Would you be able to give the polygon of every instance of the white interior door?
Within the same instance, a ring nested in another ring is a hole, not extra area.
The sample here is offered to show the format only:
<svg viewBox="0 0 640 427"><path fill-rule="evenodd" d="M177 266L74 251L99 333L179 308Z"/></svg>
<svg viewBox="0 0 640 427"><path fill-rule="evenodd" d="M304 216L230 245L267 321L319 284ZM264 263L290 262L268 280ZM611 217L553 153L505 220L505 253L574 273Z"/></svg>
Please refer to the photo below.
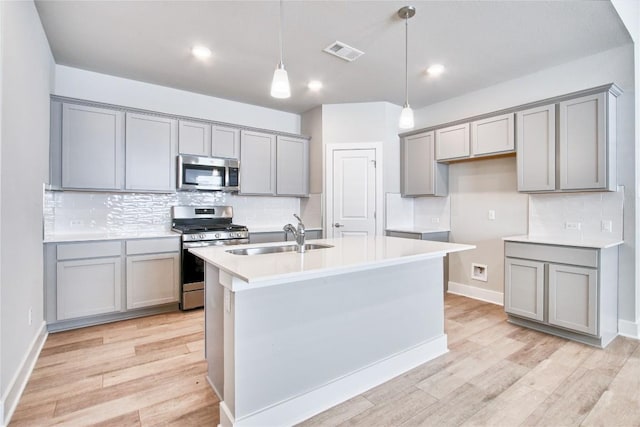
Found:
<svg viewBox="0 0 640 427"><path fill-rule="evenodd" d="M376 234L376 149L334 149L332 153L333 166L332 199L332 213L328 230L332 237L340 237L354 235L363 235L372 236Z"/></svg>

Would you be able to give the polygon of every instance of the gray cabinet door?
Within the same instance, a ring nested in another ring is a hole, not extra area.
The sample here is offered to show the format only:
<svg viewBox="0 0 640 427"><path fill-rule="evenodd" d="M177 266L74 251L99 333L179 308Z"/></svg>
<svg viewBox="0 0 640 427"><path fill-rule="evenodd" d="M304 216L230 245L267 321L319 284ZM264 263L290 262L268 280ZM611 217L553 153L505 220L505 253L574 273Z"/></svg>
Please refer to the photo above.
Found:
<svg viewBox="0 0 640 427"><path fill-rule="evenodd" d="M214 157L219 157L239 159L240 157L240 129L214 125L212 128L212 142L211 155Z"/></svg>
<svg viewBox="0 0 640 427"><path fill-rule="evenodd" d="M120 311L122 307L121 298L122 277L121 272L121 257L116 257L67 261L61 261L57 263L56 293L57 303L57 320L62 320Z"/></svg>
<svg viewBox="0 0 640 427"><path fill-rule="evenodd" d="M436 160L445 160L469 157L470 153L469 124L465 122L464 124L456 125L444 128L438 129L435 132L436 156Z"/></svg>
<svg viewBox="0 0 640 427"><path fill-rule="evenodd" d="M433 195L435 192L435 176L434 145L435 133L432 131L406 137L401 140L401 172L402 196L408 196Z"/></svg>
<svg viewBox="0 0 640 427"><path fill-rule="evenodd" d="M175 191L177 144L176 120L149 115L126 113L126 165L125 188L131 190L145 190L171 192Z"/></svg>
<svg viewBox="0 0 640 427"><path fill-rule="evenodd" d="M250 232L249 237L249 243L258 243L281 242L285 242L287 239L286 233L283 231L277 231L273 232Z"/></svg>
<svg viewBox="0 0 640 427"><path fill-rule="evenodd" d="M599 93L566 101L559 103L559 152L560 190L596 189L607 188L607 160L606 115L606 93Z"/></svg>
<svg viewBox="0 0 640 427"><path fill-rule="evenodd" d="M127 309L132 309L170 303L179 301L179 289L180 253L168 253L164 254L132 256L127 257Z"/></svg>
<svg viewBox="0 0 640 427"><path fill-rule="evenodd" d="M271 195L276 194L276 139L275 135L265 133L242 130L241 135L240 185L240 194Z"/></svg>
<svg viewBox="0 0 640 427"><path fill-rule="evenodd" d="M580 332L594 335L598 334L597 328L598 322L597 315L598 311L597 306L597 270L583 267L549 264L549 272L548 323L554 325Z"/></svg>
<svg viewBox="0 0 640 427"><path fill-rule="evenodd" d="M70 104L64 104L62 115L62 183L63 188L90 189L121 189L123 173L123 146L124 140L123 113L115 110Z"/></svg>
<svg viewBox="0 0 640 427"><path fill-rule="evenodd" d="M513 258L505 258L505 282L504 307L506 312L515 315L539 321L544 321L544 263L536 261L524 260Z"/></svg>
<svg viewBox="0 0 640 427"><path fill-rule="evenodd" d="M490 155L515 151L514 134L514 114L510 113L475 121L471 123L471 136L472 156Z"/></svg>
<svg viewBox="0 0 640 427"><path fill-rule="evenodd" d="M276 192L278 195L299 196L307 196L309 189L309 145L307 139L278 136L276 143L276 169L277 173L276 184Z"/></svg>
<svg viewBox="0 0 640 427"><path fill-rule="evenodd" d="M179 120L179 139L178 144L180 153L185 154L201 156L211 156L211 124L192 121Z"/></svg>
<svg viewBox="0 0 640 427"><path fill-rule="evenodd" d="M556 129L555 104L545 106L522 111L516 113L517 143L517 167L518 191L526 192L531 191L551 191L556 188Z"/></svg>

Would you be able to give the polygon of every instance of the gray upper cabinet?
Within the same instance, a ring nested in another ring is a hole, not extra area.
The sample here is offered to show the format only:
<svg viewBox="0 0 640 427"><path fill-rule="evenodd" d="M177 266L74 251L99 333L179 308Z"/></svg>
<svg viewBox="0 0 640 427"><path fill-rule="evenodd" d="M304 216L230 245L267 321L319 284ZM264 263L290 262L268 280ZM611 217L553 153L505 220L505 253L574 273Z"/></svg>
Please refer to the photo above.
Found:
<svg viewBox="0 0 640 427"><path fill-rule="evenodd" d="M424 133L408 136L401 139L401 192L403 197L430 196L446 196L448 191L447 185L448 181L448 165L436 163L434 147L435 131L430 131Z"/></svg>
<svg viewBox="0 0 640 427"><path fill-rule="evenodd" d="M517 142L517 167L518 191L526 192L543 191L554 191L556 184L556 124L555 104L520 111L516 113Z"/></svg>
<svg viewBox="0 0 640 427"><path fill-rule="evenodd" d="M211 156L211 125L207 123L191 121L179 120L179 153L184 154L202 156Z"/></svg>
<svg viewBox="0 0 640 427"><path fill-rule="evenodd" d="M275 195L276 191L276 136L271 134L244 130L241 133L240 186L240 194L265 195Z"/></svg>
<svg viewBox="0 0 640 427"><path fill-rule="evenodd" d="M301 138L296 138L284 136L277 136L276 145L276 192L278 195L297 196L307 196L309 191L309 145L308 140Z"/></svg>
<svg viewBox="0 0 640 427"><path fill-rule="evenodd" d="M435 130L436 160L449 160L469 157L470 153L469 124L466 123Z"/></svg>
<svg viewBox="0 0 640 427"><path fill-rule="evenodd" d="M123 113L117 110L64 103L62 109L61 152L62 180L61 184L63 188L86 189L116 190L122 188L123 154L124 138ZM52 145L56 145L55 135L52 139ZM60 166L52 164L52 170Z"/></svg>
<svg viewBox="0 0 640 427"><path fill-rule="evenodd" d="M236 128L214 125L212 128L212 138L211 155L214 157L219 157L239 159L240 157L240 129Z"/></svg>
<svg viewBox="0 0 640 427"><path fill-rule="evenodd" d="M520 111L516 113L517 145L518 190L523 192L578 191L616 191L617 187L616 173L616 97L622 92L614 85L610 85L598 92L562 100L558 103Z"/></svg>
<svg viewBox="0 0 640 427"><path fill-rule="evenodd" d="M615 191L616 177L615 132L615 97L609 93L600 93L566 101L559 103L559 162L560 190L574 190L597 189Z"/></svg>
<svg viewBox="0 0 640 427"><path fill-rule="evenodd" d="M471 155L475 156L492 155L513 152L515 151L514 124L514 114L510 113L471 122Z"/></svg>
<svg viewBox="0 0 640 427"><path fill-rule="evenodd" d="M126 190L139 190L169 192L175 191L177 143L177 122L173 119L143 114L127 113L126 118L126 150L125 154L126 164L125 186Z"/></svg>

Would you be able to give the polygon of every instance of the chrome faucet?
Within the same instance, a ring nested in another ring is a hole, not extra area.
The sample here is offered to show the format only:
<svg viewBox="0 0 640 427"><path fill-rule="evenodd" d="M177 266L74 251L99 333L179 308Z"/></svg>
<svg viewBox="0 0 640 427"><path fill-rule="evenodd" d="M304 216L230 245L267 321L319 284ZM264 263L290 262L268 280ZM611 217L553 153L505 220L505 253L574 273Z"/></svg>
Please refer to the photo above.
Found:
<svg viewBox="0 0 640 427"><path fill-rule="evenodd" d="M282 228L286 232L291 232L294 236L296 240L297 250L298 253L305 253L305 227L301 219L297 214L292 214L298 221L297 227L294 227L291 223L287 224Z"/></svg>

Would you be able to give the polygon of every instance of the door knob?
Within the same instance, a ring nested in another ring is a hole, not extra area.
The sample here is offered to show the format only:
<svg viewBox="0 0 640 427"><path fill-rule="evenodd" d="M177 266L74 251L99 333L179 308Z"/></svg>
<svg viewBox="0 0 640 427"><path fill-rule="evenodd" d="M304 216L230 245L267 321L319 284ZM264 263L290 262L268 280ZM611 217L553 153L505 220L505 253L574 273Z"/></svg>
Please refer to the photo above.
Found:
<svg viewBox="0 0 640 427"><path fill-rule="evenodd" d="M345 226L337 222L334 224L334 227L339 228Z"/></svg>

